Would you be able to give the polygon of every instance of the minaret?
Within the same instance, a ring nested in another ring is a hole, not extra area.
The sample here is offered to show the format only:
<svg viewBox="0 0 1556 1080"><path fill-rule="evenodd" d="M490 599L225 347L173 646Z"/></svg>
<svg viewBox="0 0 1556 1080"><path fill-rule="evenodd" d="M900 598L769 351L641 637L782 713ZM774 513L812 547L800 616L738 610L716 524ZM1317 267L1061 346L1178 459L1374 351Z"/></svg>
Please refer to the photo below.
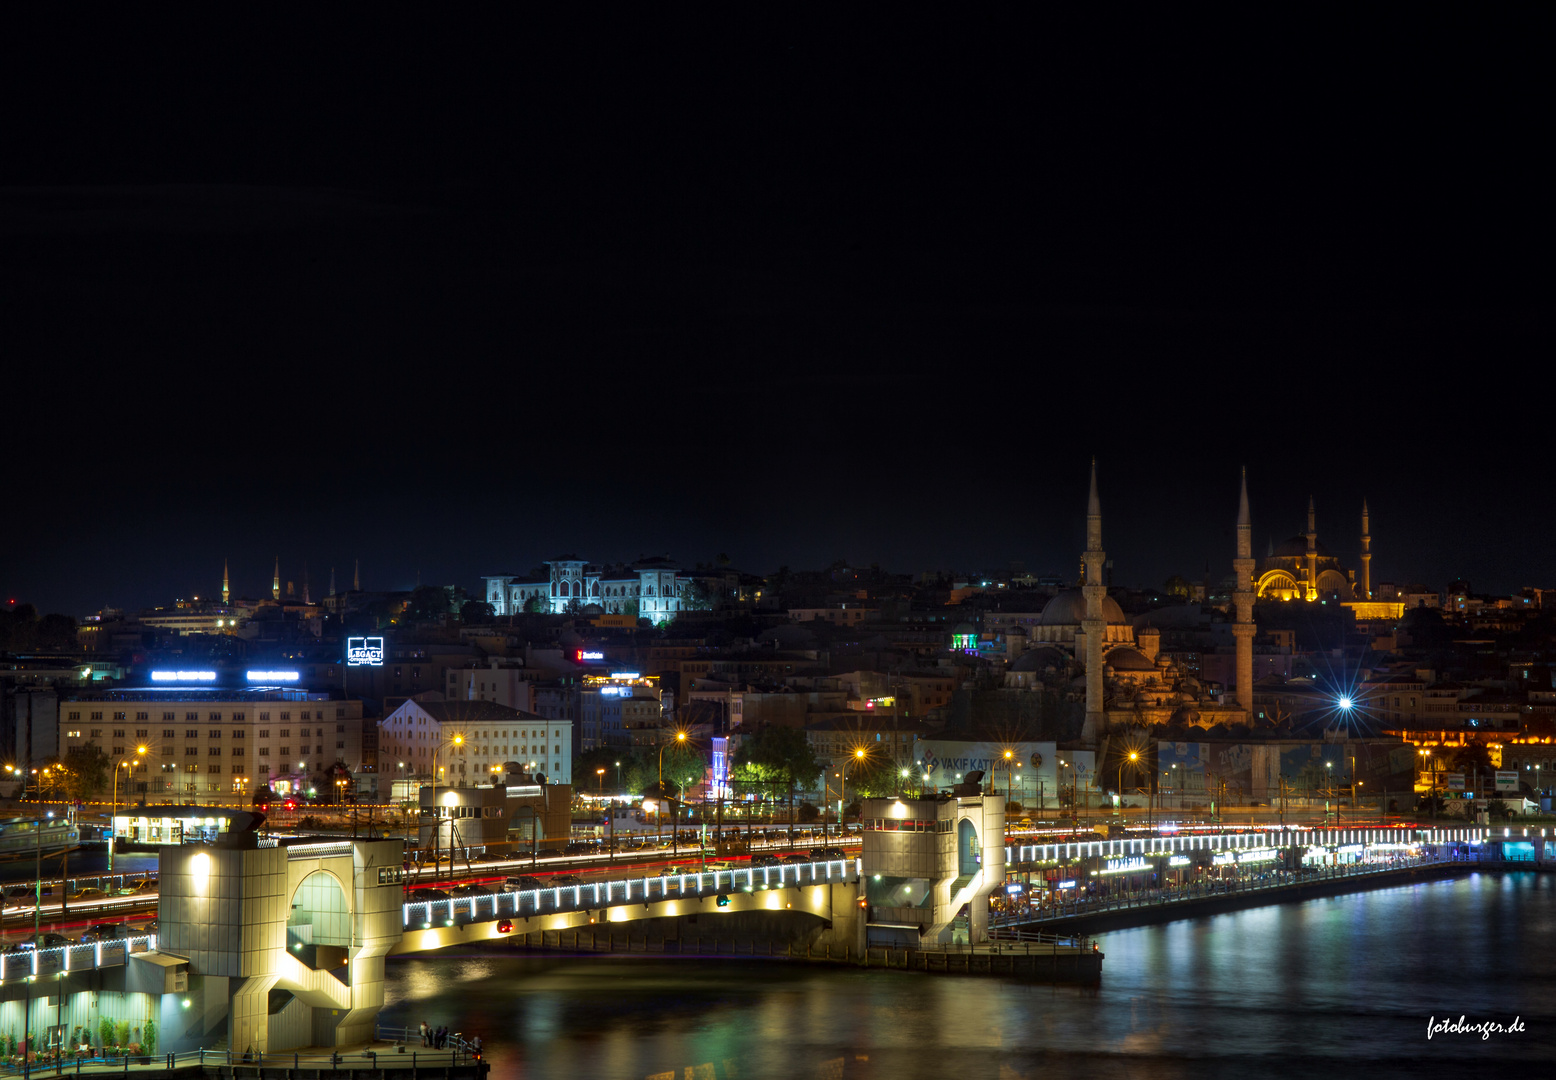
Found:
<svg viewBox="0 0 1556 1080"><path fill-rule="evenodd" d="M304 572L304 579L302 601L304 605L311 605L309 578L306 562L305 561Z"/></svg>
<svg viewBox="0 0 1556 1080"><path fill-rule="evenodd" d="M353 584L353 592L361 592L360 575L360 560L358 557L355 561Z"/></svg>
<svg viewBox="0 0 1556 1080"><path fill-rule="evenodd" d="M1253 620L1255 562L1252 556L1251 520L1244 467L1242 475L1236 531L1236 553L1233 563L1235 584L1232 597L1235 619L1232 627L1235 640L1235 695L1237 703L1246 713L1245 722L1251 722L1253 715L1253 678L1252 645L1256 630Z"/></svg>
<svg viewBox="0 0 1556 1080"><path fill-rule="evenodd" d="M1100 500L1098 494L1095 458L1093 458L1087 509L1086 548L1082 556L1085 574L1082 590L1085 606L1082 628L1085 638L1086 707L1081 739L1093 741L1100 737L1105 727L1102 648L1106 625L1104 606L1106 595L1103 573L1106 556L1102 549Z"/></svg>
<svg viewBox="0 0 1556 1080"><path fill-rule="evenodd" d="M276 557L273 579L272 590L273 599L279 600L281 596L281 586L279 574L279 556Z"/></svg>
<svg viewBox="0 0 1556 1080"><path fill-rule="evenodd" d="M227 560L224 558L224 564L222 594L222 603L225 607L229 602L230 596L230 586Z"/></svg>
<svg viewBox="0 0 1556 1080"><path fill-rule="evenodd" d="M1361 563L1361 581L1360 586L1361 600L1372 600L1372 592L1370 586L1370 534L1368 506L1364 497L1362 512L1361 547L1360 559Z"/></svg>
<svg viewBox="0 0 1556 1080"><path fill-rule="evenodd" d="M1317 567L1317 551L1316 512L1313 498L1310 494L1306 539L1307 545L1306 556L1307 566L1306 599L1312 601L1317 599L1318 592L1316 587Z"/></svg>
<svg viewBox="0 0 1556 1080"><path fill-rule="evenodd" d="M335 571L332 565L330 572L329 596L332 597L336 595L335 576Z"/></svg>

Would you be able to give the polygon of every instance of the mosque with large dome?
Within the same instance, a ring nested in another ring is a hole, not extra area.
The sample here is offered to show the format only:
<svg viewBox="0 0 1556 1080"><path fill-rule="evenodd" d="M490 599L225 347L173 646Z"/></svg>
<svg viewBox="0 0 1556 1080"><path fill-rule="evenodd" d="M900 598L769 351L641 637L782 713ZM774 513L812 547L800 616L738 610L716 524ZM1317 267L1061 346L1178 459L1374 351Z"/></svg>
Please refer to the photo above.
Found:
<svg viewBox="0 0 1556 1080"><path fill-rule="evenodd" d="M1237 549L1233 563L1237 584L1232 597L1233 635L1236 645L1235 680L1231 695L1216 694L1159 653L1159 631L1147 625L1137 629L1106 591L1096 464L1092 463L1087 515L1087 546L1082 555L1083 585L1058 593L1045 605L1035 625L1026 630L1028 643L1006 671L1006 686L1027 689L1053 674L1080 674L1084 680L1086 705L1082 739L1093 743L1112 732L1173 722L1205 725L1247 723L1252 714L1252 655L1255 576L1246 477L1242 484L1237 524Z"/></svg>

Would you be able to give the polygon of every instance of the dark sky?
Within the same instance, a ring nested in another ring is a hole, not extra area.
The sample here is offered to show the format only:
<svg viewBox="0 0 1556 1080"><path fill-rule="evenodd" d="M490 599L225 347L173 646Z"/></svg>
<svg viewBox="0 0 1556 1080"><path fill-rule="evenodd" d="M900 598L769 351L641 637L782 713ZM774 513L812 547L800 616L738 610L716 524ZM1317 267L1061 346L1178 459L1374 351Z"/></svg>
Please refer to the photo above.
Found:
<svg viewBox="0 0 1556 1080"><path fill-rule="evenodd" d="M665 551L690 563L723 553L753 572L847 560L899 569L1075 571L1088 463L1096 455L1116 581L1227 573L1239 466L1249 466L1257 549L1299 531L1311 492L1322 538L1353 554L1362 497L1371 501L1375 579L1440 583L1462 574L1483 590L1556 583L1543 381L1551 355L1544 17L1421 6L1376 23L1210 22L802 24L774 11L766 23L600 22L567 28L400 19L197 24L167 10L83 26L15 26L26 55L7 99L0 218L8 478L0 560L5 595L75 614L214 591L226 556L240 594L268 589L273 557L300 586L305 561L316 592L360 555L367 587L465 583L567 551L606 561Z"/></svg>

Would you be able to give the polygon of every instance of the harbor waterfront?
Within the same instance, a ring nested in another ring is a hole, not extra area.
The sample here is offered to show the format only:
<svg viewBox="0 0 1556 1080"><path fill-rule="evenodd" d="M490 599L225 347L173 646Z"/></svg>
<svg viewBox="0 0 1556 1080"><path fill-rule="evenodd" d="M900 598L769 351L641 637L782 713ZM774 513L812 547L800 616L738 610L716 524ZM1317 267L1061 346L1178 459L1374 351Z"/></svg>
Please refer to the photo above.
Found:
<svg viewBox="0 0 1556 1080"><path fill-rule="evenodd" d="M572 955L516 956L505 948L462 948L431 955L389 958L383 1023L446 1026L483 1039L494 1077L570 1076L618 1080L688 1074L713 1080L806 1077L1034 1077L1058 1070L1090 1077L1394 1076L1479 1075L1500 1066L1526 1067L1556 1054L1556 1013L1547 991L1556 972L1556 876L1512 870L1386 888L1107 933L1097 939L1108 960L1100 985L1094 988L737 958ZM1462 1016L1469 1022L1522 1020L1521 1034L1427 1036L1428 1021Z"/></svg>

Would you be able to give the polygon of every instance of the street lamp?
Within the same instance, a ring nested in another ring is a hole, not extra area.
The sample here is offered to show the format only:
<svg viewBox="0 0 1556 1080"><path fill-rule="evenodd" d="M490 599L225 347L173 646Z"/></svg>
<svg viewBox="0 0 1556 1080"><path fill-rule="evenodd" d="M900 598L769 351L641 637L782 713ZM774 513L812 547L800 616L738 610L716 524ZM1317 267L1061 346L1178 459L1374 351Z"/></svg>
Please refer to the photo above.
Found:
<svg viewBox="0 0 1556 1080"><path fill-rule="evenodd" d="M844 808L846 804L846 770L851 761L862 762L866 756L866 751L862 747L855 750L853 758L844 760L840 774L839 801L839 832L840 842L845 838L844 815ZM823 840L825 841L826 820L823 816Z"/></svg>
<svg viewBox="0 0 1556 1080"><path fill-rule="evenodd" d="M434 836L434 881L438 880L438 870L439 836L441 830L436 791L439 774L438 757L439 749L446 743L458 749L463 746L464 738L463 734L456 734L445 740L441 739L433 745L433 766L430 806L433 818ZM453 861L452 857L453 841L453 828L451 819L450 839L451 855L450 875L452 879Z"/></svg>
<svg viewBox="0 0 1556 1080"><path fill-rule="evenodd" d="M1119 768L1118 796L1119 800L1119 808L1120 816L1122 816L1123 802L1122 773L1126 764L1131 764L1137 761L1139 756L1137 751L1131 750L1128 755L1127 761L1121 757Z"/></svg>
<svg viewBox="0 0 1556 1080"><path fill-rule="evenodd" d="M603 777L606 771L602 766L596 770L597 776L597 788L601 795L603 795Z"/></svg>
<svg viewBox="0 0 1556 1080"><path fill-rule="evenodd" d="M1003 757L1007 767L1007 802L1011 801L1012 797L1012 764L1014 755L1012 750L1006 749L1003 753Z"/></svg>
<svg viewBox="0 0 1556 1080"><path fill-rule="evenodd" d="M656 817L656 843L662 843L662 822L660 814L660 809L665 799L663 781L663 756L670 743L666 742L661 748L658 755L658 779L659 797L656 801L654 809ZM678 838L675 834L675 809L672 805L672 850L678 853ZM675 742L683 744L687 741L687 733L683 730L678 730L675 736Z"/></svg>
<svg viewBox="0 0 1556 1080"><path fill-rule="evenodd" d="M115 763L113 788L108 841L108 875L112 877L113 857L116 842L115 823L117 804L117 790L118 770L121 766L133 771L134 764L137 758L146 754L148 749L145 745L136 747L136 757L127 757Z"/></svg>

